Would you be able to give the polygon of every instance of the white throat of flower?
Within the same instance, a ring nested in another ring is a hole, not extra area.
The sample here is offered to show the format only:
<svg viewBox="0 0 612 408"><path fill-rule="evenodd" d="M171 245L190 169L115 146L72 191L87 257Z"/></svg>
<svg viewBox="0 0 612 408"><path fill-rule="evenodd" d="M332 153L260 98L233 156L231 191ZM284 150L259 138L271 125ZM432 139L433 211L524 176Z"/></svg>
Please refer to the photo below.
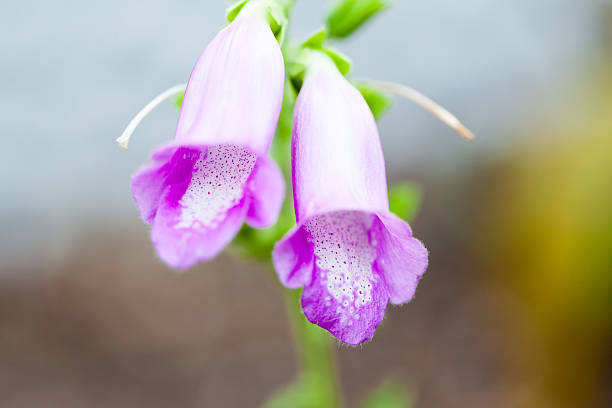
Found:
<svg viewBox="0 0 612 408"><path fill-rule="evenodd" d="M256 164L257 156L245 148L231 145L211 146L201 154L194 166L194 172L187 190L179 202L182 208L181 214L178 223L173 227L177 229L198 226L199 228L216 229L231 208L238 204L243 197L245 186Z"/></svg>
<svg viewBox="0 0 612 408"><path fill-rule="evenodd" d="M309 240L312 244L316 264L319 268L321 284L327 293L323 299L326 307L335 307L342 322L351 326L354 320L358 320L360 308L365 307L373 301L373 290L378 278L373 271L372 265L376 258L376 242L370 240L368 231L373 223L372 215L356 211L341 211L314 216L304 225L310 236Z"/></svg>

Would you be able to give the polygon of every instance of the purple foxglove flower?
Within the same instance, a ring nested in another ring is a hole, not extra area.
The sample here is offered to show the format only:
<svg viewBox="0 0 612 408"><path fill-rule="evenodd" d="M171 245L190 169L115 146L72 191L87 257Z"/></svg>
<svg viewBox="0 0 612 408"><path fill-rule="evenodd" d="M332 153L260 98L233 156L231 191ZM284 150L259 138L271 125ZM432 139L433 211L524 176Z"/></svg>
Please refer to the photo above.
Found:
<svg viewBox="0 0 612 408"><path fill-rule="evenodd" d="M246 5L236 19L216 36L198 59L190 77L183 100L174 141L155 150L150 162L139 169L132 179L132 194L143 219L152 226L151 237L159 256L172 267L182 269L190 267L197 262L212 259L234 238L244 221L256 228L270 227L277 219L284 196L284 183L282 175L275 162L266 156L275 131L282 103L284 84L284 63L279 45L270 28L262 8L254 1Z"/></svg>
<svg viewBox="0 0 612 408"><path fill-rule="evenodd" d="M293 186L297 226L275 245L273 256L275 268L282 283L289 288L303 287L302 307L308 320L329 331L344 343L356 345L370 339L383 318L388 302L399 304L409 301L413 296L418 282L428 265L428 254L421 242L412 237L410 226L389 211L385 164L375 120L363 97L326 58L320 56L306 75L295 109L292 148Z"/></svg>

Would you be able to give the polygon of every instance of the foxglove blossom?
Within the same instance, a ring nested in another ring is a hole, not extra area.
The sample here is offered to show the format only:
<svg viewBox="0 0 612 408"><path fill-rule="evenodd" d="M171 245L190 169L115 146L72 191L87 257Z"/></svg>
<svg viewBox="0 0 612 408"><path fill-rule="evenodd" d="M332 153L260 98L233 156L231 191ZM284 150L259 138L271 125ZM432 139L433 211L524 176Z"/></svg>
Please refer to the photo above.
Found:
<svg viewBox="0 0 612 408"><path fill-rule="evenodd" d="M275 268L282 283L289 288L303 287L301 304L307 319L330 332L345 344L356 345L370 339L383 318L388 303L399 304L409 301L413 296L418 282L428 264L427 249L412 235L410 226L389 211L385 164L375 120L363 97L340 73L330 60L322 54L314 53L295 106L292 146L292 166L294 198L297 225L275 246L273 257Z"/></svg>
<svg viewBox="0 0 612 408"><path fill-rule="evenodd" d="M270 28L265 10L257 1L247 3L236 19L215 37L196 62L185 91L174 140L154 151L150 162L139 169L132 179L132 193L143 220L152 225L151 236L159 256L171 266L180 269L188 268L197 262L213 258L234 238L245 220L251 226L258 228L270 226L276 221L284 196L283 178L277 165L266 156L276 128L283 96L284 80L284 63L279 45Z"/></svg>

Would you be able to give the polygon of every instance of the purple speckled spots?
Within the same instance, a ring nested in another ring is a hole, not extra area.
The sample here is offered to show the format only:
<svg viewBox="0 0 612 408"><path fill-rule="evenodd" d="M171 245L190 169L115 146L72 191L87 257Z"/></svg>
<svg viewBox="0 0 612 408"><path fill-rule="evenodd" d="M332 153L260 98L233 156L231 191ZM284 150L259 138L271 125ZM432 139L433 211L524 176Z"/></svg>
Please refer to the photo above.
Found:
<svg viewBox="0 0 612 408"><path fill-rule="evenodd" d="M326 329L348 344L358 344L373 334L374 329L382 319L388 302L388 296L384 282L372 264L376 258L375 243L369 236L373 216L360 212L336 212L313 217L304 225L310 236L309 241L312 245L315 261L315 268L312 282L303 291L302 306L308 320Z"/></svg>

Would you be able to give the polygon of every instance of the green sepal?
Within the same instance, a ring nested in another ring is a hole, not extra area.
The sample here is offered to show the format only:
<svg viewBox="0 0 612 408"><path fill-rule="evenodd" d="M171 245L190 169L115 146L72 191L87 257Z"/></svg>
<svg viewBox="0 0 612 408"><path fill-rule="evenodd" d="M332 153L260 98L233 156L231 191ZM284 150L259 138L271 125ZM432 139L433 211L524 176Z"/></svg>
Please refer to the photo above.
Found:
<svg viewBox="0 0 612 408"><path fill-rule="evenodd" d="M295 88L299 90L301 88L309 63L309 57L312 55L309 50L313 50L322 51L323 45L326 39L327 34L325 28L321 28L315 32L300 44L296 47L289 47L285 50L286 56L287 75L291 80Z"/></svg>
<svg viewBox="0 0 612 408"><path fill-rule="evenodd" d="M336 50L327 47L312 49L303 46L298 49L288 53L286 60L287 70L287 74L294 86L297 90L301 89L306 73L312 63L314 54L320 53L323 58L328 58L336 67L341 74L345 76L351 71L351 63L350 59Z"/></svg>
<svg viewBox="0 0 612 408"><path fill-rule="evenodd" d="M235 3L229 7L226 11L226 17L229 22L232 23L249 0L242 0Z"/></svg>
<svg viewBox="0 0 612 408"><path fill-rule="evenodd" d="M327 36L326 28L322 27L322 28L315 32L302 43L302 47L316 49L322 49Z"/></svg>
<svg viewBox="0 0 612 408"><path fill-rule="evenodd" d="M287 15L289 8L286 3L279 3L278 0L259 0L258 4L265 8L267 15L270 27L278 42L282 45L284 41L288 22L288 17ZM246 5L250 0L242 0L235 3L228 8L226 12L226 18L230 23L234 21Z"/></svg>
<svg viewBox="0 0 612 408"><path fill-rule="evenodd" d="M270 27L278 41L281 46L284 42L285 36L288 23L288 18L286 10L279 4L277 2L271 1L267 6L267 10L269 19Z"/></svg>
<svg viewBox="0 0 612 408"><path fill-rule="evenodd" d="M180 110L181 108L185 92L186 91L182 91L175 97L173 103L177 110Z"/></svg>
<svg viewBox="0 0 612 408"><path fill-rule="evenodd" d="M320 49L330 57L338 69L341 73L341 74L345 76L350 73L352 66L352 62L350 58L339 51L335 49L327 47Z"/></svg>
<svg viewBox="0 0 612 408"><path fill-rule="evenodd" d="M299 90L301 88L306 74L307 68L305 64L299 61L292 61L287 63L287 75L295 89Z"/></svg>
<svg viewBox="0 0 612 408"><path fill-rule="evenodd" d="M357 81L352 84L359 90L366 101L375 119L378 120L390 109L393 104L393 99L387 94L379 90L374 86L364 81Z"/></svg>
<svg viewBox="0 0 612 408"><path fill-rule="evenodd" d="M334 5L330 11L327 18L327 25L329 32L329 36L333 38L344 38L350 35L363 24L376 14L391 5L391 0L338 0Z"/></svg>
<svg viewBox="0 0 612 408"><path fill-rule="evenodd" d="M389 203L390 211L402 219L407 222L411 222L419 211L422 201L422 193L419 187L410 183L400 183L392 186L389 192Z"/></svg>
<svg viewBox="0 0 612 408"><path fill-rule="evenodd" d="M348 56L335 49L324 45L327 38L327 30L323 27L315 32L299 45L301 49L310 49L324 52L334 63L340 72L345 76L351 71L352 62ZM304 59L304 56L294 53L295 59L296 60ZM302 65L306 66L309 64L301 62ZM308 53L304 54L308 56Z"/></svg>

